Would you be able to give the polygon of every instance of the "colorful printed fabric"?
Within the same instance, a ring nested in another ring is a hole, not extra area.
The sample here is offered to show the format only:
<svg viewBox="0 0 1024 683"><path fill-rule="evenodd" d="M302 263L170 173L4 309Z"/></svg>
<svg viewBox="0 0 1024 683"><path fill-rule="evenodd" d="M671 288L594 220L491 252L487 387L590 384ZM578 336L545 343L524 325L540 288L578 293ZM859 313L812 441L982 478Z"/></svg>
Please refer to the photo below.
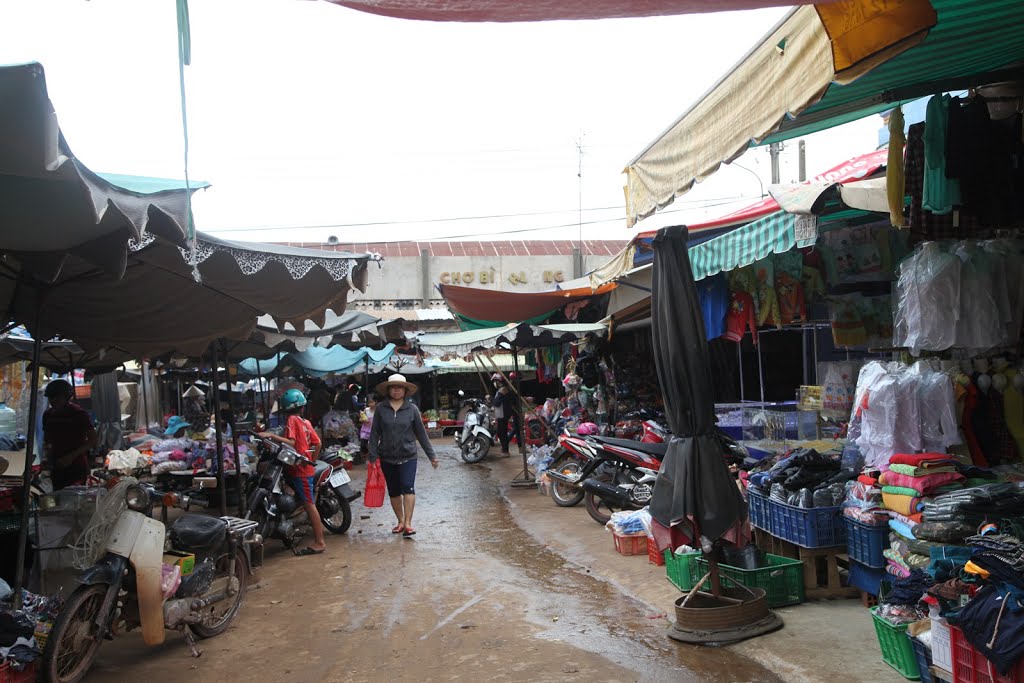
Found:
<svg viewBox="0 0 1024 683"><path fill-rule="evenodd" d="M894 471L889 471L881 474L880 481L884 486L893 486L913 489L923 495L930 493L946 485L963 483L965 478L962 474L945 472L916 477L904 475Z"/></svg>
<svg viewBox="0 0 1024 683"><path fill-rule="evenodd" d="M890 458L890 464L905 464L923 468L932 467L940 467L959 463L956 459L946 454L936 453L927 453L909 454L897 453Z"/></svg>
<svg viewBox="0 0 1024 683"><path fill-rule="evenodd" d="M917 467L910 465L895 463L897 464L890 464L890 470L897 473L914 477L922 477L930 474L943 473L954 473L958 471L953 465L930 468Z"/></svg>

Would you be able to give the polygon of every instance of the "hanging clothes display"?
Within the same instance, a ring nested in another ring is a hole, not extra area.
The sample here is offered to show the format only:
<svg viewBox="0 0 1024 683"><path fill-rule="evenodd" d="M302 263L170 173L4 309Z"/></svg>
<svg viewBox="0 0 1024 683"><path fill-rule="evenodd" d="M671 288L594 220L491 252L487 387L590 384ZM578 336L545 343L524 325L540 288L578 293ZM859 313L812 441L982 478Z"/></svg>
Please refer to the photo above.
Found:
<svg viewBox="0 0 1024 683"><path fill-rule="evenodd" d="M715 339L722 336L726 330L726 316L728 312L730 303L729 289L725 274L719 273L697 282L698 294L707 340Z"/></svg>
<svg viewBox="0 0 1024 683"><path fill-rule="evenodd" d="M749 327L753 342L756 346L758 342L757 322L755 312L754 301L750 294L742 291L737 291L732 294L728 313L726 319L726 332L723 336L726 340L739 343Z"/></svg>
<svg viewBox="0 0 1024 683"><path fill-rule="evenodd" d="M950 96L945 94L932 97L927 104L926 121L923 140L924 144L924 175L922 193L922 208L938 215L949 214L957 206L961 204L960 183L955 177L948 177L946 171L946 151Z"/></svg>
<svg viewBox="0 0 1024 683"><path fill-rule="evenodd" d="M894 345L908 347L914 355L919 355L921 350L944 350L953 346L960 312L961 260L955 256L945 252L938 242L925 242L898 266L895 299Z"/></svg>

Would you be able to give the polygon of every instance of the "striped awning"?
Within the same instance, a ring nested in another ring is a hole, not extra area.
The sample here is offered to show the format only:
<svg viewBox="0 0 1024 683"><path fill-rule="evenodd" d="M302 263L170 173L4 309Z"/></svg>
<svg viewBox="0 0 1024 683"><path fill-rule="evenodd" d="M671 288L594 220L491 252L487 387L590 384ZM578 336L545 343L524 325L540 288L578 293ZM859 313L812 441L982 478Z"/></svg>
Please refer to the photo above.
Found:
<svg viewBox="0 0 1024 683"><path fill-rule="evenodd" d="M690 248L689 253L695 281L721 272L725 272L748 265L775 253L785 253L795 246L804 247L815 244L817 234L814 225L815 217L799 216L780 211L721 236ZM810 228L798 236L798 222Z"/></svg>

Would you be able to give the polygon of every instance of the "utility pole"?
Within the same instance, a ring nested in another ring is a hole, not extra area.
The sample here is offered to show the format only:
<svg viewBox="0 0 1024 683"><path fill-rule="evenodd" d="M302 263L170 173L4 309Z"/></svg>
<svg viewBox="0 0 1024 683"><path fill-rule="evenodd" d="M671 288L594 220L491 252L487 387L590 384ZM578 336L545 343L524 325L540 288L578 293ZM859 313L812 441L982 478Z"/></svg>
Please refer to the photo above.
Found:
<svg viewBox="0 0 1024 683"><path fill-rule="evenodd" d="M779 159L780 153L783 147L782 143L771 143L769 149L771 160L771 168L772 184L777 184L781 182L780 175L780 170Z"/></svg>
<svg viewBox="0 0 1024 683"><path fill-rule="evenodd" d="M806 171L806 148L805 141L801 139L798 143L798 157L799 181L803 182L807 180Z"/></svg>
<svg viewBox="0 0 1024 683"><path fill-rule="evenodd" d="M573 255L574 259L573 267L574 273L574 279L583 276L584 250L584 245L582 231L582 160L584 154L583 139L585 134L581 129L579 137L576 141L576 145L578 157L578 246Z"/></svg>

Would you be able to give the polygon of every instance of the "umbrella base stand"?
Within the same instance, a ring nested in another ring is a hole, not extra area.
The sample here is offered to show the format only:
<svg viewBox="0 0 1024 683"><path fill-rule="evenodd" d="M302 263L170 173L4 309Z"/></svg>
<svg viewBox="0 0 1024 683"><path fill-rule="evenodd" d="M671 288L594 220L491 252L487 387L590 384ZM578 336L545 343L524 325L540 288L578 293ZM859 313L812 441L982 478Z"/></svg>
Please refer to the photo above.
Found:
<svg viewBox="0 0 1024 683"><path fill-rule="evenodd" d="M724 645L766 634L783 627L783 620L769 609L764 589L735 586L723 589L721 598L698 590L677 600L675 604L676 619L668 631L668 636L674 640L691 644Z"/></svg>
<svg viewBox="0 0 1024 683"><path fill-rule="evenodd" d="M537 481L533 473L527 468L526 468L518 474L510 482L511 487L534 487L537 485Z"/></svg>

